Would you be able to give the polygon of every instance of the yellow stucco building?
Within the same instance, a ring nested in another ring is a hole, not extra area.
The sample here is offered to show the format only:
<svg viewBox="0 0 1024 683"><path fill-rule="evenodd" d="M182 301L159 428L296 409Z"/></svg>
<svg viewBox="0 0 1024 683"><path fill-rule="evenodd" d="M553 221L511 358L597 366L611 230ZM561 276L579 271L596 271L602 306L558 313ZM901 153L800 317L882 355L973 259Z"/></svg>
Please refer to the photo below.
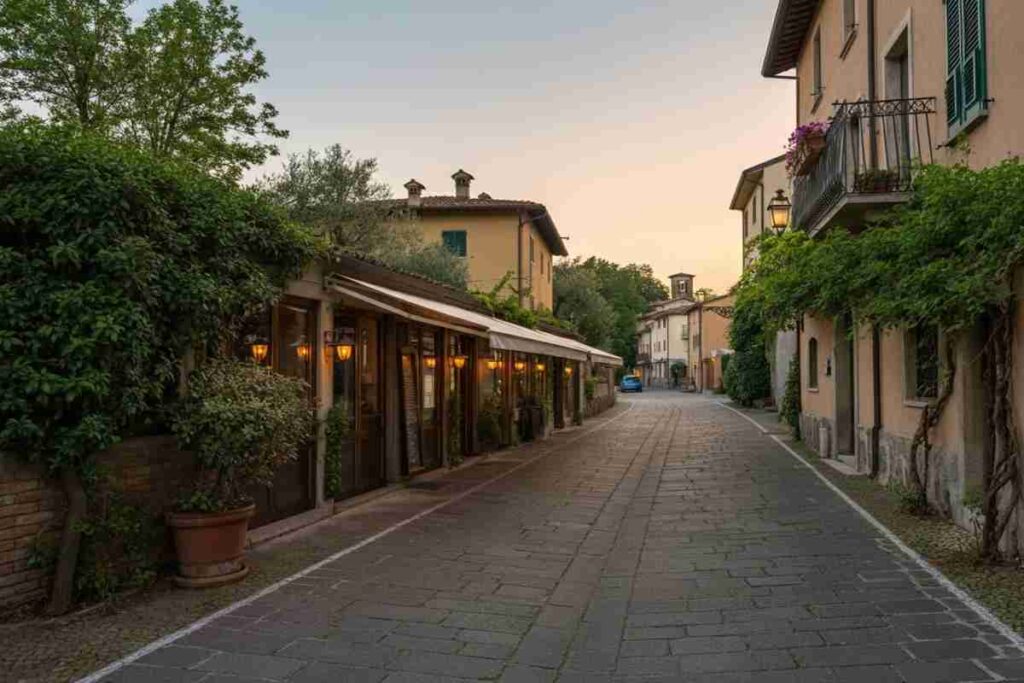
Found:
<svg viewBox="0 0 1024 683"><path fill-rule="evenodd" d="M471 290L489 291L508 275L508 288L519 295L521 304L533 309L553 308L553 257L569 255L551 215L543 204L522 200L495 199L483 192L472 198L470 191L473 176L461 169L453 175L455 195L424 195L425 186L414 179L406 183L407 198L389 201L393 206L406 208L412 215L425 238L443 243L454 252L467 260Z"/></svg>

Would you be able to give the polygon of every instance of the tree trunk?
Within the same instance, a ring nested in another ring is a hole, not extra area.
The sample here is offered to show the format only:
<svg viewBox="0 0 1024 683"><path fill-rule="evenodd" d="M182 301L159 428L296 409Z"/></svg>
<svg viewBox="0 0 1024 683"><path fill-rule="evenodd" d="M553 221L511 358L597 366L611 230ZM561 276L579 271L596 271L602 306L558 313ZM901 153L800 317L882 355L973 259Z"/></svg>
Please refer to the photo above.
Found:
<svg viewBox="0 0 1024 683"><path fill-rule="evenodd" d="M64 528L62 533L57 564L49 603L45 611L52 616L66 613L72 607L74 579L81 539L81 522L85 519L87 508L87 498L81 479L73 467L68 466L61 471L61 480L68 504Z"/></svg>

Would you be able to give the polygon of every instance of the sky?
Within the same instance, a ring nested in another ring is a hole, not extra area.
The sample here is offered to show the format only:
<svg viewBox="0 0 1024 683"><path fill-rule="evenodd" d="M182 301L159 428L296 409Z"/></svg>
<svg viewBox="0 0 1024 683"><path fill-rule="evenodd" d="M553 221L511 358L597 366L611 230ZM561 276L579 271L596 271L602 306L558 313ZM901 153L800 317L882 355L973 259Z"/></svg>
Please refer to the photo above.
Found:
<svg viewBox="0 0 1024 683"><path fill-rule="evenodd" d="M413 176L427 186L426 194L453 194L452 173L461 167L475 175L472 193L487 192L496 198L527 199L546 204L573 257L596 255L620 263L649 263L661 278L682 270L696 275L696 286L723 291L735 282L741 268L741 217L727 208L741 170L781 153L795 116L792 82L762 79L760 69L776 3L771 0L586 0L492 0L235 0L246 28L266 55L269 76L254 92L280 109L279 124L292 133L280 146L284 154L339 143L359 157L375 157L395 197L406 195L401 185ZM252 176L280 168L281 159L272 159Z"/></svg>

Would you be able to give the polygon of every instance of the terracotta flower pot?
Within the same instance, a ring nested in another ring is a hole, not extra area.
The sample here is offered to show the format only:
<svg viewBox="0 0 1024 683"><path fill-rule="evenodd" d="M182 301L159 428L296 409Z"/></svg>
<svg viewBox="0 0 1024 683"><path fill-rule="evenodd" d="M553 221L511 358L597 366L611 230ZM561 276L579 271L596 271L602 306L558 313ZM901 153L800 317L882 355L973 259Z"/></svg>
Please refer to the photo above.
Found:
<svg viewBox="0 0 1024 683"><path fill-rule="evenodd" d="M167 513L167 525L172 529L180 573L174 579L178 586L193 588L213 587L240 580L249 573L249 568L243 560L249 519L254 515L255 505L219 513Z"/></svg>

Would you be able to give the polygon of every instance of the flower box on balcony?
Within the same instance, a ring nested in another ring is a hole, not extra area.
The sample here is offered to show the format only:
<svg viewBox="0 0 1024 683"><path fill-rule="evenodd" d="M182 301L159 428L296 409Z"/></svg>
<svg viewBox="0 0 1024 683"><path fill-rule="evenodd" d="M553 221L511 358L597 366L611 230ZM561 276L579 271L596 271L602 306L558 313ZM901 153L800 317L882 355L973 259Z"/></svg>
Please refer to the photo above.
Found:
<svg viewBox="0 0 1024 683"><path fill-rule="evenodd" d="M812 122L798 127L790 137L786 155L787 160L786 165L791 177L798 176L805 176L810 174L826 146L826 136L828 129L828 124L823 122Z"/></svg>

